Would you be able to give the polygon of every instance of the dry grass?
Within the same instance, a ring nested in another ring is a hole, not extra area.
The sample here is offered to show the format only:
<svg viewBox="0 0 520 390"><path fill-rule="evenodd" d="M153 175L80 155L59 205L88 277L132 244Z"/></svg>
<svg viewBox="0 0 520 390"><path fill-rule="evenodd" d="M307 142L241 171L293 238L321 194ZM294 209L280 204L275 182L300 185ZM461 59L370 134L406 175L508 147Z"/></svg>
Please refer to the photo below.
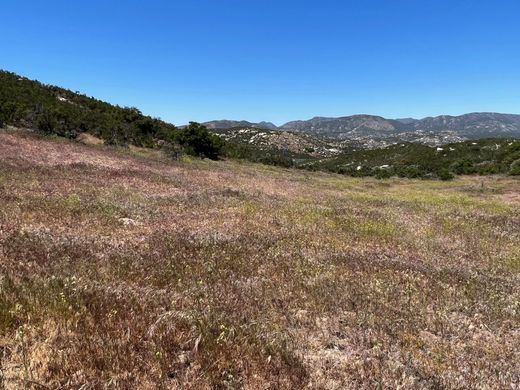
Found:
<svg viewBox="0 0 520 390"><path fill-rule="evenodd" d="M0 142L0 388L65 389L137 388L190 389L413 389L436 388L463 389L520 389L520 181L510 178L462 178L452 182L357 179L235 162L186 161L174 163L133 151L125 152L38 138L25 133L2 132Z"/></svg>

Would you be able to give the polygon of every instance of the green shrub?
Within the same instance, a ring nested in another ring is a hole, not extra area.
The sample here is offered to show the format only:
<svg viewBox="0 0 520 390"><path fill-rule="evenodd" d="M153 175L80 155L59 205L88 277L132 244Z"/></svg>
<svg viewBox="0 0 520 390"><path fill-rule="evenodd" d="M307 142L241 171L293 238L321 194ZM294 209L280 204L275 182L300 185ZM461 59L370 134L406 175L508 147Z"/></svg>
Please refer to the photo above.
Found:
<svg viewBox="0 0 520 390"><path fill-rule="evenodd" d="M377 168L374 172L374 176L379 179L386 179L392 177L394 173L394 170L390 168Z"/></svg>
<svg viewBox="0 0 520 390"><path fill-rule="evenodd" d="M56 132L57 130L57 122L55 117L51 112L47 111L39 115L37 122L37 129L46 134L51 134Z"/></svg>
<svg viewBox="0 0 520 390"><path fill-rule="evenodd" d="M205 157L216 160L221 153L223 142L218 136L209 132L206 127L195 122L190 122L190 124L176 133L175 137L176 141L183 146L188 154L201 157Z"/></svg>
<svg viewBox="0 0 520 390"><path fill-rule="evenodd" d="M438 172L438 176L441 180L446 181L451 180L454 178L454 174L447 169L442 169Z"/></svg>
<svg viewBox="0 0 520 390"><path fill-rule="evenodd" d="M508 173L510 175L520 175L520 159L513 161L510 166L510 169Z"/></svg>

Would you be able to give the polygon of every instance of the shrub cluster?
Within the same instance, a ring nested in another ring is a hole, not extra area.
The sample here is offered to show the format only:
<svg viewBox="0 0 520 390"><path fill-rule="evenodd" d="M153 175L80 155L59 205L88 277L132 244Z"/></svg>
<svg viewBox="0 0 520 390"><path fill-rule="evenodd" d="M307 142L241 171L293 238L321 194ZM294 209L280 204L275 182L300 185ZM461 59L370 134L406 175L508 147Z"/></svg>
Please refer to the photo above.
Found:
<svg viewBox="0 0 520 390"><path fill-rule="evenodd" d="M516 175L520 174L520 140L504 139L483 139L450 144L439 147L431 147L424 145L410 143L395 145L385 148L358 151L344 154L333 158L319 161L307 166L316 170L325 170L353 176L371 176L382 178L394 176L410 178L436 178L444 180L450 180L456 175L479 174L477 175L503 174Z"/></svg>

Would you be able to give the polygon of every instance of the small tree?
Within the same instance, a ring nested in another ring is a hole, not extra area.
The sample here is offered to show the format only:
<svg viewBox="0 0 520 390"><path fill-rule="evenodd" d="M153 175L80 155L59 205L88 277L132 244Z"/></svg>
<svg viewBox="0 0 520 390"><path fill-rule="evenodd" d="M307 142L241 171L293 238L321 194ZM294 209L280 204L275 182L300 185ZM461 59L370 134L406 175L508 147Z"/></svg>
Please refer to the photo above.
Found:
<svg viewBox="0 0 520 390"><path fill-rule="evenodd" d="M209 132L206 127L195 122L191 122L188 126L178 132L175 137L177 142L183 146L187 153L193 155L201 157L205 157L216 160L219 156L222 150L223 142L219 137Z"/></svg>
<svg viewBox="0 0 520 390"><path fill-rule="evenodd" d="M513 161L510 166L510 169L508 173L510 175L516 175L514 176L520 175L520 159Z"/></svg>
<svg viewBox="0 0 520 390"><path fill-rule="evenodd" d="M454 174L447 169L443 168L444 169L440 169L438 173L438 176L441 180L446 181L452 180L454 178Z"/></svg>
<svg viewBox="0 0 520 390"><path fill-rule="evenodd" d="M48 111L46 111L41 114L40 114L38 118L37 125L38 130L39 130L46 134L51 134L56 132L57 125L57 121L55 116L54 114Z"/></svg>

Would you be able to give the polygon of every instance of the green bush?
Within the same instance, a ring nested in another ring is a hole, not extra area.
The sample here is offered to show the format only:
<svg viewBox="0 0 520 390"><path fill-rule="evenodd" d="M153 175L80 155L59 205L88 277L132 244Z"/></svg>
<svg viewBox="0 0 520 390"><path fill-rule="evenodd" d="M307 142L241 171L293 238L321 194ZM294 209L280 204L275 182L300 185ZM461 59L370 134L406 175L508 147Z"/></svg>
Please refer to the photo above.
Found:
<svg viewBox="0 0 520 390"><path fill-rule="evenodd" d="M188 154L201 157L205 157L216 160L219 156L222 150L223 142L218 136L209 132L206 127L195 122L190 122L190 124L176 133L175 138L178 143L183 146Z"/></svg>
<svg viewBox="0 0 520 390"><path fill-rule="evenodd" d="M474 166L474 162L468 158L465 158L457 160L451 164L450 169L457 174L471 174L475 172Z"/></svg>
<svg viewBox="0 0 520 390"><path fill-rule="evenodd" d="M392 177L394 173L394 170L390 168L377 168L374 172L374 176L379 179L386 179Z"/></svg>
<svg viewBox="0 0 520 390"><path fill-rule="evenodd" d="M446 181L451 180L454 178L454 174L447 169L442 169L438 172L438 176L441 180Z"/></svg>
<svg viewBox="0 0 520 390"><path fill-rule="evenodd" d="M513 161L510 166L510 169L508 173L510 175L520 175L520 159Z"/></svg>
<svg viewBox="0 0 520 390"><path fill-rule="evenodd" d="M52 134L57 132L57 121L55 117L50 111L46 111L38 116L37 123L37 129L46 134Z"/></svg>

